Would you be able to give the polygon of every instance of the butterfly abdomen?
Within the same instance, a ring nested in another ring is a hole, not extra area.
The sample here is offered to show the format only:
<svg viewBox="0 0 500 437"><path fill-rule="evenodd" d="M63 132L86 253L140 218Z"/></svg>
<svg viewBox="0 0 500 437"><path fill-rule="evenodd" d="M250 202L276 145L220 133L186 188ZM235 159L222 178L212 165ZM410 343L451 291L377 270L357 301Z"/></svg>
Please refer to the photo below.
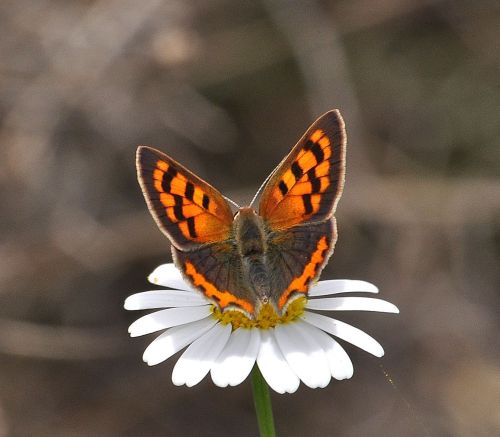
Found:
<svg viewBox="0 0 500 437"><path fill-rule="evenodd" d="M267 302L270 294L270 277L267 266L266 259L266 242L262 220L252 208L241 208L234 221L235 235L239 253L240 254L244 278L249 284L259 299L264 302Z"/></svg>
<svg viewBox="0 0 500 437"><path fill-rule="evenodd" d="M252 255L254 256L246 257L243 260L243 270L247 276L251 286L262 303L267 303L270 295L270 279L268 270L263 256Z"/></svg>

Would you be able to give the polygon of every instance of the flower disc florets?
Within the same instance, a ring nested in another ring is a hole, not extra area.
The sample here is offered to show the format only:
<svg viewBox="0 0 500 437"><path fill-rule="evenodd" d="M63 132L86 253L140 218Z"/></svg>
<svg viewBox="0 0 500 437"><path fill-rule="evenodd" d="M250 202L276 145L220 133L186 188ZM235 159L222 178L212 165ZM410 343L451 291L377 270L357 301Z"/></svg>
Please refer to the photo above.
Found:
<svg viewBox="0 0 500 437"><path fill-rule="evenodd" d="M249 329L253 328L266 329L273 328L280 324L285 324L297 320L304 312L306 301L306 297L299 297L288 304L281 316L277 313L273 305L268 303L263 305L255 318L251 318L241 311L237 310L227 310L223 312L214 305L213 310L213 315L221 324L226 325L231 324L233 331L239 328L245 328Z"/></svg>

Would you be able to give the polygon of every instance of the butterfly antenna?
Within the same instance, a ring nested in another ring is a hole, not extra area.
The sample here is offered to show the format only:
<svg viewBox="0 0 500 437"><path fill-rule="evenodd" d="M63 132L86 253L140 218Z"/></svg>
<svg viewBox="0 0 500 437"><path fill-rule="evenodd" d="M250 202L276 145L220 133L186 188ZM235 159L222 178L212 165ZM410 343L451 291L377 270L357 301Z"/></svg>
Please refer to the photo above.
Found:
<svg viewBox="0 0 500 437"><path fill-rule="evenodd" d="M281 161L266 178L259 188L255 195L254 196L249 206L252 207L252 206L263 190L267 183L270 179L275 173L280 165L281 165Z"/></svg>
<svg viewBox="0 0 500 437"><path fill-rule="evenodd" d="M238 204L229 198L225 196L223 196L223 197L226 201L230 203L234 206L239 209L241 208Z"/></svg>

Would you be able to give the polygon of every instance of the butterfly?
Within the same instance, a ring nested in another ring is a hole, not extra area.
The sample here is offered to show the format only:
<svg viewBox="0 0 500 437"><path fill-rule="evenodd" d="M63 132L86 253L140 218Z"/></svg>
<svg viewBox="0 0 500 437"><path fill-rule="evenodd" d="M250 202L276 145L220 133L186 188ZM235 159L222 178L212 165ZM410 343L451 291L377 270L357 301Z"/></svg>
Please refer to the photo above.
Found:
<svg viewBox="0 0 500 437"><path fill-rule="evenodd" d="M223 311L237 310L254 319L264 304L271 304L278 314L282 314L288 303L297 297L307 295L310 285L317 279L332 253L337 237L336 223L334 213L343 190L345 175L346 134L344 122L339 110L331 110L317 119L288 154L266 179L254 198L260 195L258 211L251 206L241 207L234 214L228 200L216 189L167 155L149 146L138 146L136 163L139 183L150 211L160 229L170 240L173 259L185 278Z"/></svg>

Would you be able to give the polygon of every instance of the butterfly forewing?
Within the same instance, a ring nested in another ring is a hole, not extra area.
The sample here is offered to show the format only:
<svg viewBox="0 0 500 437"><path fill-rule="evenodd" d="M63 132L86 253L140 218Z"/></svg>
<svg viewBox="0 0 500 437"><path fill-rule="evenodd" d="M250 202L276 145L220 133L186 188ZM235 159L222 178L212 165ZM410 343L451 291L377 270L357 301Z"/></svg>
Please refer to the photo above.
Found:
<svg viewBox="0 0 500 437"><path fill-rule="evenodd" d="M345 151L346 137L343 120L338 110L333 110L325 114L315 121L285 159L283 160L265 186L261 196L259 212L271 229L284 229L302 223L319 222L332 217L337 203L342 193L345 175Z"/></svg>
<svg viewBox="0 0 500 437"><path fill-rule="evenodd" d="M221 194L214 188L168 156L157 150L146 146L140 146L137 151L137 168L139 181L150 211L161 230L168 236L174 246L184 250L196 248L202 244L226 240L230 235L233 217L230 207Z"/></svg>

